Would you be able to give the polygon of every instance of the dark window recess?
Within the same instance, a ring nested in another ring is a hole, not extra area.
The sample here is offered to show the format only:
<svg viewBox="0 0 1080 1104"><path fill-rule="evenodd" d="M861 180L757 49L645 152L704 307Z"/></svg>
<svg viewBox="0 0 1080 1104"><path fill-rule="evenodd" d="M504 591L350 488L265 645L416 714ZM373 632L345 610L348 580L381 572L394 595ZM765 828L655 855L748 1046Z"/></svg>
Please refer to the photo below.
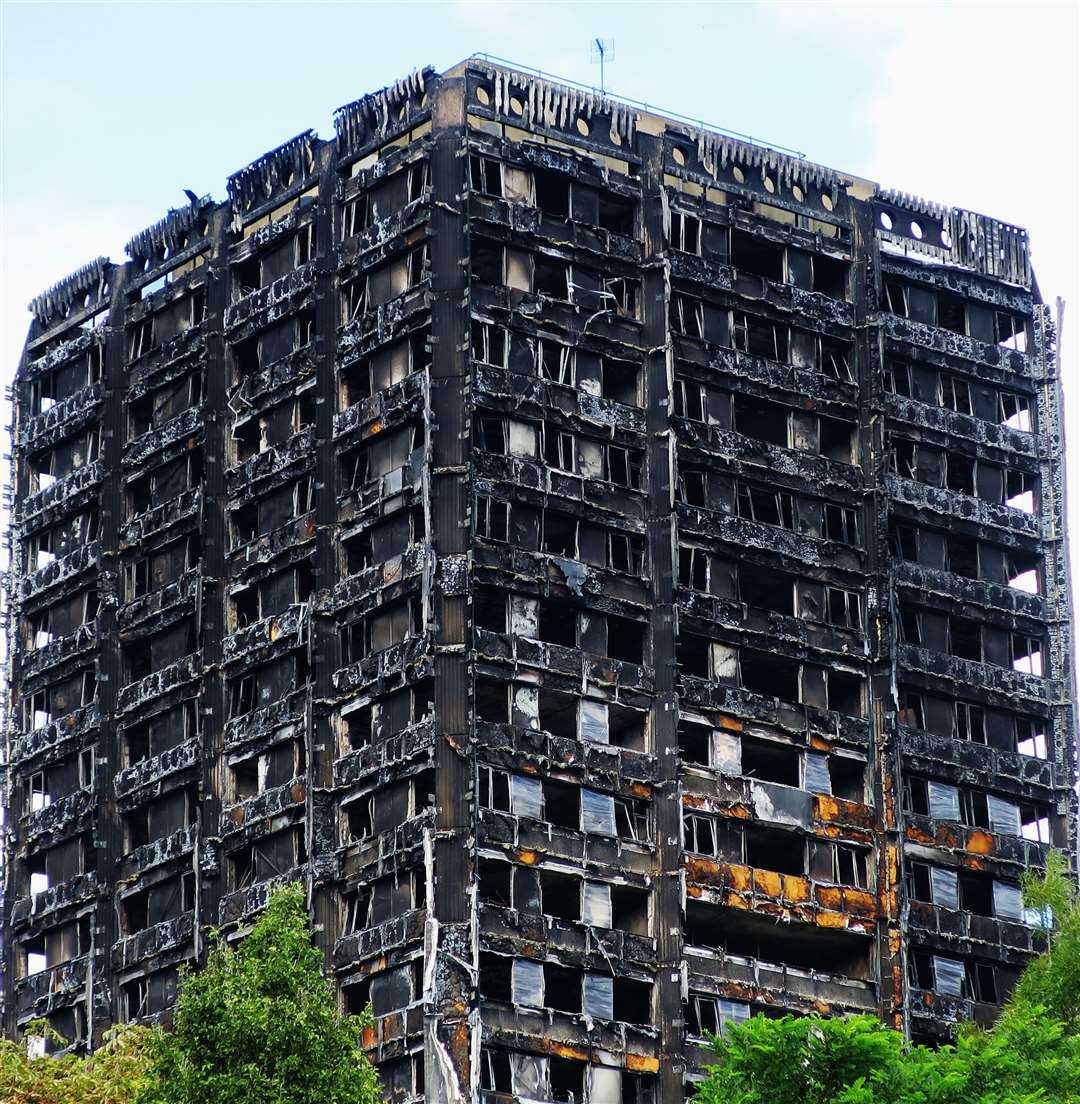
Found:
<svg viewBox="0 0 1080 1104"><path fill-rule="evenodd" d="M567 219L570 214L570 178L564 174L552 170L534 169L534 182L536 205L545 215Z"/></svg>
<svg viewBox="0 0 1080 1104"><path fill-rule="evenodd" d="M746 829L744 836L745 855L747 865L791 875L802 875L806 874L805 845L804 840L789 831L751 826Z"/></svg>
<svg viewBox="0 0 1080 1104"><path fill-rule="evenodd" d="M623 236L634 237L636 229L636 204L632 199L601 191L599 202L599 225L604 229Z"/></svg>
<svg viewBox="0 0 1080 1104"><path fill-rule="evenodd" d="M740 272L759 276L772 281L784 281L784 246L734 228L731 232L731 264Z"/></svg>
<svg viewBox="0 0 1080 1104"><path fill-rule="evenodd" d="M636 664L644 663L645 636L646 627L644 623L609 614L607 619L608 645L607 653L610 658Z"/></svg>
<svg viewBox="0 0 1080 1104"><path fill-rule="evenodd" d="M734 424L736 431L746 436L785 447L789 445L790 408L776 402L738 393L733 398L733 408Z"/></svg>
<svg viewBox="0 0 1080 1104"><path fill-rule="evenodd" d="M790 745L744 736L742 740L742 774L759 780L795 787L800 785L800 756L798 750Z"/></svg>
<svg viewBox="0 0 1080 1104"><path fill-rule="evenodd" d="M741 600L749 606L767 610L787 616L794 616L795 578L782 572L744 562L739 571L739 592Z"/></svg>

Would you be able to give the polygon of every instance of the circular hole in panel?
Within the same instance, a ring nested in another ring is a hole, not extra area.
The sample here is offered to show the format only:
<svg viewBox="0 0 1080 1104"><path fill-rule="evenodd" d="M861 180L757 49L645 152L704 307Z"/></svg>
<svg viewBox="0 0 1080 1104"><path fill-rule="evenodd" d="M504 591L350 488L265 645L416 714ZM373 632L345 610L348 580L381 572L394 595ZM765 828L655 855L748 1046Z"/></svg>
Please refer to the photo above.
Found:
<svg viewBox="0 0 1080 1104"><path fill-rule="evenodd" d="M613 127L609 133L609 138L613 145L617 146L621 146L622 142L621 136Z"/></svg>
<svg viewBox="0 0 1080 1104"><path fill-rule="evenodd" d="M590 135L590 129L589 122L583 117L579 116L576 120L575 125L579 134L586 137Z"/></svg>
<svg viewBox="0 0 1080 1104"><path fill-rule="evenodd" d="M919 222L912 220L910 224L910 230L912 235L917 239L922 239L923 235L923 231Z"/></svg>
<svg viewBox="0 0 1080 1104"><path fill-rule="evenodd" d="M763 183L766 191L773 195L776 191L776 186L772 178L766 175L763 179Z"/></svg>
<svg viewBox="0 0 1080 1104"><path fill-rule="evenodd" d="M942 245L947 248L951 248L952 243L951 234L947 228L943 227L940 236Z"/></svg>
<svg viewBox="0 0 1080 1104"><path fill-rule="evenodd" d="M831 196L824 192L821 197L821 202L824 209L828 211L832 211L834 206Z"/></svg>
<svg viewBox="0 0 1080 1104"><path fill-rule="evenodd" d="M478 86L476 90L476 98L479 103L485 106L491 105L491 98L489 92L484 86Z"/></svg>
<svg viewBox="0 0 1080 1104"><path fill-rule="evenodd" d="M84 309L89 307L91 303L91 294L87 292L84 297L82 303L82 308Z"/></svg>
<svg viewBox="0 0 1080 1104"><path fill-rule="evenodd" d="M737 165L732 168L733 177L736 182L741 184L745 182L745 175L742 169Z"/></svg>
<svg viewBox="0 0 1080 1104"><path fill-rule="evenodd" d="M792 186L792 195L797 202L801 202L806 198L802 188L796 184Z"/></svg>
<svg viewBox="0 0 1080 1104"><path fill-rule="evenodd" d="M675 163L681 166L686 164L686 157L682 148L675 146L672 151L672 156Z"/></svg>
<svg viewBox="0 0 1080 1104"><path fill-rule="evenodd" d="M884 230L889 231L893 230L893 221L888 212L881 211L879 215L879 220L880 224Z"/></svg>
<svg viewBox="0 0 1080 1104"><path fill-rule="evenodd" d="M517 96L511 96L509 100L509 105L511 113L517 116L522 115L524 108L522 101Z"/></svg>

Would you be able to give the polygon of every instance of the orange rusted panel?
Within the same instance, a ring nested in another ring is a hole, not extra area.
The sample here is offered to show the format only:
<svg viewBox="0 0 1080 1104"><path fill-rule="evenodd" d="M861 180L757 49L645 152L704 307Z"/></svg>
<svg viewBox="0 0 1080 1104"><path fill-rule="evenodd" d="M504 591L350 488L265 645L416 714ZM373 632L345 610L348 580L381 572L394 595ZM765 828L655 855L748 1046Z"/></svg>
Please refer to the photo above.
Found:
<svg viewBox="0 0 1080 1104"><path fill-rule="evenodd" d="M659 1068L659 1060L654 1057L633 1054L628 1052L626 1055L626 1069L634 1071L653 1073L657 1072Z"/></svg>
<svg viewBox="0 0 1080 1104"><path fill-rule="evenodd" d="M994 839L991 834L983 831L975 830L968 833L965 843L966 849L977 854L984 855L989 855L994 853Z"/></svg>
<svg viewBox="0 0 1080 1104"><path fill-rule="evenodd" d="M692 884L687 884L686 891L687 895L691 897L698 898L702 896L702 890L699 886Z"/></svg>
<svg viewBox="0 0 1080 1104"><path fill-rule="evenodd" d="M305 783L296 783L291 789L291 797L293 801L298 803L305 801L306 791Z"/></svg>
<svg viewBox="0 0 1080 1104"><path fill-rule="evenodd" d="M710 883L719 883L722 879L722 871L719 863L712 859L694 856L696 857L685 857L684 862L687 872L688 878L692 880Z"/></svg>
<svg viewBox="0 0 1080 1104"><path fill-rule="evenodd" d="M746 911L751 909L751 903L743 897L734 892L730 892L725 895L723 902L725 906L735 909Z"/></svg>
<svg viewBox="0 0 1080 1104"><path fill-rule="evenodd" d="M877 916L877 899L869 892L851 888L844 890L844 898L847 910L865 917Z"/></svg>
<svg viewBox="0 0 1080 1104"><path fill-rule="evenodd" d="M843 909L843 897L842 892L839 887L824 885L817 885L815 888L815 896L820 905L826 909L839 910Z"/></svg>
<svg viewBox="0 0 1080 1104"><path fill-rule="evenodd" d="M744 724L740 719L721 714L719 718L719 726L724 729L736 732L742 732L744 729Z"/></svg>
<svg viewBox="0 0 1080 1104"><path fill-rule="evenodd" d="M819 926L828 928L841 929L846 928L848 924L848 917L842 912L823 911L817 913L815 917L815 923Z"/></svg>
<svg viewBox="0 0 1080 1104"><path fill-rule="evenodd" d="M839 804L837 800L828 795L816 794L813 799L814 807L814 815L816 819L827 821L835 821L839 816Z"/></svg>
<svg viewBox="0 0 1080 1104"><path fill-rule="evenodd" d="M783 895L786 899L793 901L806 901L810 896L810 880L804 877L789 875L782 875Z"/></svg>
<svg viewBox="0 0 1080 1104"><path fill-rule="evenodd" d="M634 783L630 786L630 790L635 796L643 798L651 798L653 791L651 786L643 783Z"/></svg>
<svg viewBox="0 0 1080 1104"><path fill-rule="evenodd" d="M833 751L833 744L822 736L816 733L811 733L810 741L810 745L813 749L829 752Z"/></svg>
<svg viewBox="0 0 1080 1104"><path fill-rule="evenodd" d="M733 864L726 864L726 872L734 889L741 891L748 891L752 883L752 869L746 866Z"/></svg>
<svg viewBox="0 0 1080 1104"><path fill-rule="evenodd" d="M564 1044L550 1040L546 1040L544 1046L548 1053L564 1058L586 1062L588 1061L589 1055L587 1051Z"/></svg>
<svg viewBox="0 0 1080 1104"><path fill-rule="evenodd" d="M538 861L538 853L534 850L520 849L515 852L515 858L520 862L527 865L535 865Z"/></svg>

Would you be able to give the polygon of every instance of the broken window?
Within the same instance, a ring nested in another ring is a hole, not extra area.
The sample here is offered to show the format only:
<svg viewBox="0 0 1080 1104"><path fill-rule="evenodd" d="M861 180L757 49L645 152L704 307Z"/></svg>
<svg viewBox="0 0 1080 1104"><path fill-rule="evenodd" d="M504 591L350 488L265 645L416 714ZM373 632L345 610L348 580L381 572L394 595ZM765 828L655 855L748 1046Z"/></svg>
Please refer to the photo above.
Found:
<svg viewBox="0 0 1080 1104"><path fill-rule="evenodd" d="M567 262L544 254L537 254L534 259L534 266L532 291L558 301L571 301L571 290L570 267Z"/></svg>
<svg viewBox="0 0 1080 1104"><path fill-rule="evenodd" d="M472 349L474 360L502 368L506 367L509 344L508 333L504 327L490 323L474 320L472 324Z"/></svg>
<svg viewBox="0 0 1080 1104"><path fill-rule="evenodd" d="M575 386L575 350L564 344L545 338L538 338L536 344L536 358L537 374L544 379L569 386Z"/></svg>
<svg viewBox="0 0 1080 1104"><path fill-rule="evenodd" d="M740 482L737 486L736 503L738 516L749 520L790 529L794 529L794 503L792 494L786 491L768 490Z"/></svg>
<svg viewBox="0 0 1080 1104"><path fill-rule="evenodd" d="M835 338L818 337L814 343L815 367L818 371L831 376L835 380L842 380L846 383L855 383L855 373L851 371L850 350L848 344Z"/></svg>
<svg viewBox="0 0 1080 1104"><path fill-rule="evenodd" d="M885 390L897 395L910 398L913 394L912 379L912 370L910 365L904 362L893 360L886 360L884 367L884 384Z"/></svg>
<svg viewBox="0 0 1080 1104"><path fill-rule="evenodd" d="M1038 502L1039 476L1012 469L1005 469L1004 501L1006 505L1028 514L1034 514L1038 508Z"/></svg>
<svg viewBox="0 0 1080 1104"><path fill-rule="evenodd" d="M704 385L695 381L682 378L676 378L673 385L673 410L675 415L690 420L702 422L706 421L707 399L707 391Z"/></svg>
<svg viewBox="0 0 1080 1104"><path fill-rule="evenodd" d="M155 347L154 320L153 316L149 316L136 323L129 329L128 340L128 362L134 361L149 352Z"/></svg>
<svg viewBox="0 0 1080 1104"><path fill-rule="evenodd" d="M697 217L681 211L672 207L670 215L670 223L669 240L672 248L681 251L697 255L701 255L701 220Z"/></svg>
<svg viewBox="0 0 1080 1104"><path fill-rule="evenodd" d="M749 1004L712 995L691 992L688 999L686 1017L688 1035L695 1038L704 1038L723 1033L728 1023L742 1023L748 1021L751 1013Z"/></svg>
<svg viewBox="0 0 1080 1104"><path fill-rule="evenodd" d="M739 596L747 605L787 616L795 616L795 596L796 580L793 576L746 562L742 564L739 573Z"/></svg>
<svg viewBox="0 0 1080 1104"><path fill-rule="evenodd" d="M671 296L669 307L669 326L673 333L700 339L704 337L704 309L702 301L683 294L676 293Z"/></svg>
<svg viewBox="0 0 1080 1104"><path fill-rule="evenodd" d="M604 464L602 477L609 482L635 490L641 490L644 458L643 453L639 450L609 444L604 446Z"/></svg>
<svg viewBox="0 0 1080 1104"><path fill-rule="evenodd" d="M1008 311L996 310L994 316L995 343L999 346L1011 350L1022 352L1028 352L1027 328L1025 319Z"/></svg>
<svg viewBox="0 0 1080 1104"><path fill-rule="evenodd" d="M1013 632L1010 636L1010 654L1012 670L1040 677L1044 675L1043 652L1043 643L1041 638L1031 637Z"/></svg>
<svg viewBox="0 0 1080 1104"><path fill-rule="evenodd" d="M790 408L772 401L737 392L733 397L733 423L736 431L746 436L785 447L790 444L790 425L791 413Z"/></svg>
<svg viewBox="0 0 1080 1104"><path fill-rule="evenodd" d="M505 543L508 539L508 533L510 506L508 502L495 499L489 496L477 495L475 502L476 536Z"/></svg>
<svg viewBox="0 0 1080 1104"><path fill-rule="evenodd" d="M823 516L824 518L823 535L825 539L854 546L859 546L859 532L858 515L856 509L826 502L824 506Z"/></svg>
<svg viewBox="0 0 1080 1104"><path fill-rule="evenodd" d="M958 377L947 375L941 377L939 385L939 403L947 409L959 413L971 415L972 411L970 388L967 381Z"/></svg>
<svg viewBox="0 0 1080 1104"><path fill-rule="evenodd" d="M731 229L731 265L741 272L780 282L784 281L784 246L757 235L738 229Z"/></svg>
<svg viewBox="0 0 1080 1104"><path fill-rule="evenodd" d="M631 362L603 356L601 360L601 394L603 398L631 406L639 406L641 402L640 387L640 370L638 365Z"/></svg>
<svg viewBox="0 0 1080 1104"><path fill-rule="evenodd" d="M786 326L738 311L733 311L731 328L732 346L735 350L781 363L788 363L789 332Z"/></svg>
<svg viewBox="0 0 1080 1104"><path fill-rule="evenodd" d="M1031 398L1027 396L1017 393L1005 391L998 391L998 423L1013 429L1025 432L1032 432L1034 428Z"/></svg>
<svg viewBox="0 0 1080 1104"><path fill-rule="evenodd" d="M546 215L563 219L570 218L570 179L567 175L554 170L538 168L533 171L536 206Z"/></svg>
<svg viewBox="0 0 1080 1104"><path fill-rule="evenodd" d="M1035 803L1022 803L1019 810L1019 834L1025 839L1039 843L1051 843L1051 836L1049 810L1047 806ZM991 808L991 817L996 816L999 827L995 829L1008 834L1014 834L1015 821L1011 810L1004 808L1008 803L995 800Z"/></svg>
<svg viewBox="0 0 1080 1104"><path fill-rule="evenodd" d="M857 593L834 587L826 587L826 608L827 618L830 623L839 627L859 631L862 627L862 621L860 597Z"/></svg>
<svg viewBox="0 0 1080 1104"><path fill-rule="evenodd" d="M709 856L715 856L719 855L717 840L717 823L714 817L698 814L686 814L683 818L683 848L689 851Z"/></svg>
<svg viewBox="0 0 1080 1104"><path fill-rule="evenodd" d="M574 472L577 466L577 456L574 436L570 433L559 430L549 423L545 422L541 427L541 433L543 440L543 455L547 464L561 471Z"/></svg>
<svg viewBox="0 0 1080 1104"><path fill-rule="evenodd" d="M503 194L501 163L495 159L477 154L471 154L469 159L470 173L470 183L473 190L481 194L501 199Z"/></svg>
<svg viewBox="0 0 1080 1104"><path fill-rule="evenodd" d="M1048 758L1048 742L1043 722L1017 716L1013 721L1015 750L1020 754L1042 759Z"/></svg>
<svg viewBox="0 0 1080 1104"><path fill-rule="evenodd" d="M800 756L798 750L790 745L754 737L743 736L741 743L741 763L743 775L763 781L795 787L800 786Z"/></svg>

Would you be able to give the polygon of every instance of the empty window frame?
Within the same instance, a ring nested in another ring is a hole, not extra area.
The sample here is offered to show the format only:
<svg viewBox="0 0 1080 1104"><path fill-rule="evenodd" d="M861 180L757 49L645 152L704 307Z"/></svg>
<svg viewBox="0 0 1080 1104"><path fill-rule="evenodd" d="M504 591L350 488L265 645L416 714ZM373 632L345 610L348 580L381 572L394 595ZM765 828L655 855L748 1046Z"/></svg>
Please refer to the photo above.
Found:
<svg viewBox="0 0 1080 1104"><path fill-rule="evenodd" d="M707 389L704 384L684 378L676 377L673 386L673 412L676 416L699 422L707 422Z"/></svg>
<svg viewBox="0 0 1080 1104"><path fill-rule="evenodd" d="M502 368L508 365L509 337L507 328L488 322L473 320L472 325L472 351L474 359L479 362Z"/></svg>
<svg viewBox="0 0 1080 1104"><path fill-rule="evenodd" d="M678 208L671 208L670 215L669 242L673 249L700 256L702 239L701 228L701 221L698 217L679 210Z"/></svg>
<svg viewBox="0 0 1080 1104"><path fill-rule="evenodd" d="M671 295L669 306L669 324L672 331L680 335L700 339L704 338L704 306L702 301L681 293Z"/></svg>
<svg viewBox="0 0 1080 1104"><path fill-rule="evenodd" d="M555 340L541 337L536 340L535 349L535 361L538 377L568 386L575 386L575 350L570 347Z"/></svg>
<svg viewBox="0 0 1080 1104"><path fill-rule="evenodd" d="M477 495L475 499L475 530L478 537L500 542L508 542L509 536L510 503L485 495Z"/></svg>
<svg viewBox="0 0 1080 1104"><path fill-rule="evenodd" d="M761 488L745 483L738 483L736 490L736 508L738 516L748 520L790 529L794 529L794 497L790 492Z"/></svg>

